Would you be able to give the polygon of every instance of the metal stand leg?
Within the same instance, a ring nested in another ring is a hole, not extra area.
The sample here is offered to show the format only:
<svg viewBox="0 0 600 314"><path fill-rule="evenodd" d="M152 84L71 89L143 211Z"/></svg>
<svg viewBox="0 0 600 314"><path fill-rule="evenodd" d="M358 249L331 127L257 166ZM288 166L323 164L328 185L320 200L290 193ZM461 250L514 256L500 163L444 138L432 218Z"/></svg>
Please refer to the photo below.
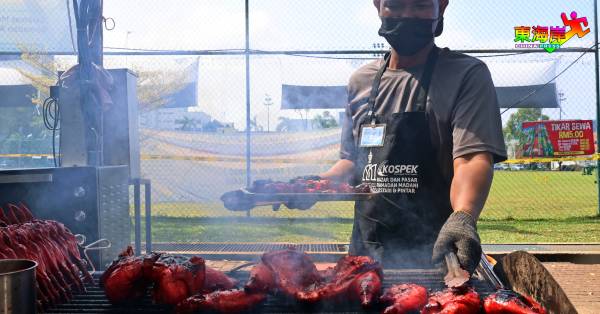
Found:
<svg viewBox="0 0 600 314"><path fill-rule="evenodd" d="M145 221L146 243L146 254L152 252L152 246L151 223L151 182L148 180L144 180L145 198Z"/></svg>
<svg viewBox="0 0 600 314"><path fill-rule="evenodd" d="M135 224L134 229L135 227L134 235L135 233L135 253L137 256L141 255L141 209L140 180L136 178L133 182L134 188L134 218Z"/></svg>

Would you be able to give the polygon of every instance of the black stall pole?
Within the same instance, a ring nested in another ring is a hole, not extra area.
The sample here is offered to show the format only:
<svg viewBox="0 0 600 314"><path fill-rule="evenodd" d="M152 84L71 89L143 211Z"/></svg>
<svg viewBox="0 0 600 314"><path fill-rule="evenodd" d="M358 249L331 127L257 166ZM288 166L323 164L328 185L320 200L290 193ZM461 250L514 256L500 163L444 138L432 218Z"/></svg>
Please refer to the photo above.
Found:
<svg viewBox="0 0 600 314"><path fill-rule="evenodd" d="M594 0L594 12L595 34L595 41L594 52L595 56L596 90L596 130L597 136L600 136L600 60L598 42L599 37L598 20L598 14L597 9L598 1ZM597 181L599 184L597 184L598 192L598 216L600 216L600 160L599 158L596 163L596 171ZM600 153L600 143L597 143L597 152Z"/></svg>

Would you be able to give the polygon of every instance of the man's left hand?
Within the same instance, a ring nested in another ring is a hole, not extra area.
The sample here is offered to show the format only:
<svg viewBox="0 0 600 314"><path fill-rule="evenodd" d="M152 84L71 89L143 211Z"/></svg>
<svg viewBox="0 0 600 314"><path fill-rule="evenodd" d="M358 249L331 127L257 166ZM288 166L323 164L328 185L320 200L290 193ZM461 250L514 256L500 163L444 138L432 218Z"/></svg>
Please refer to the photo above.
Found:
<svg viewBox="0 0 600 314"><path fill-rule="evenodd" d="M455 252L458 258L460 265L471 274L473 274L481 258L482 250L479 236L476 229L476 223L474 219L470 214L463 211L455 211L449 217L444 225L441 229L433 249L432 262L437 263L442 262L446 253L451 252Z"/></svg>

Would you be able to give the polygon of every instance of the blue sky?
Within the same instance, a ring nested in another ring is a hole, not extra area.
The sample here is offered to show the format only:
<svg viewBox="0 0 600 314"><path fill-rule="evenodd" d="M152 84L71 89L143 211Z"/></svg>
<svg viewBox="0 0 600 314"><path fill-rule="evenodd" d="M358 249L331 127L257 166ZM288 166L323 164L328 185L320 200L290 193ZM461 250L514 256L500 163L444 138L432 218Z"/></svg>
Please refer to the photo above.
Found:
<svg viewBox="0 0 600 314"><path fill-rule="evenodd" d="M105 0L105 15L115 18L118 28L106 34L106 46L154 49L242 49L244 44L243 0L209 0L197 1L173 0L167 5L165 1L132 0L128 1ZM376 34L380 22L371 0L255 0L250 2L252 50L339 50L370 49L374 43L385 42ZM576 11L593 23L593 6L590 0L567 1L547 0L518 1L514 0L451 0L445 15L445 33L437 40L438 45L458 49L509 49L514 47L514 25L561 25L560 13ZM284 83L344 85L352 71L363 63L333 60L313 60L304 58L275 56L253 58L252 111L261 124L266 124L266 108L261 105L265 93L269 93L277 104L280 98L280 85ZM241 58L202 57L200 71L200 108L218 118L235 122L237 127L244 127L244 64ZM593 76L593 57L586 57L558 80L558 88L564 92L563 118L593 118L595 114ZM558 72L575 59L579 55L555 53L483 59L487 62L529 62L544 59L558 60ZM566 46L577 47L590 47L593 43L593 35L572 41ZM297 113L271 110L271 124L275 124L277 115L299 117ZM546 110L552 116L558 118L559 110ZM514 75L530 75L516 70Z"/></svg>
<svg viewBox="0 0 600 314"><path fill-rule="evenodd" d="M105 46L141 49L198 50L209 49L241 49L244 45L244 0L104 0L104 16L116 20L115 30L105 32ZM259 50L337 50L370 49L374 43L384 42L377 34L379 20L371 0L251 0L251 32L252 48ZM513 47L514 32L513 27L519 25L561 25L560 13L576 11L593 23L593 0L527 0L451 0L445 16L445 32L437 41L438 45L458 49L509 49ZM265 94L270 94L276 104L280 100L281 83L341 85L346 83L349 76L364 61L329 60L279 56L252 58L252 112L262 124L266 124L266 109L262 104ZM199 108L222 120L234 122L237 128L244 128L244 60L240 57L200 57ZM47 50L69 50L71 45L66 28L66 9L64 0L49 0L41 3L33 0L2 0L0 12L18 11L18 7L33 8L35 13L44 12L48 27L26 36L0 32L0 47L7 47L6 42L24 40L43 42ZM594 60L590 54L557 80L558 88L565 93L564 118L593 118L595 114ZM128 66L172 69L173 62L193 62L196 58L107 57L107 65L117 67ZM492 58L485 58L486 62L514 63L535 61L541 59L558 61L558 72L579 56L575 54L554 53ZM593 33L584 38L572 40L567 46L588 47L593 44ZM294 112L271 110L271 125L276 124L278 116L300 117ZM531 75L517 67L514 76ZM547 110L551 116L558 117L558 110Z"/></svg>

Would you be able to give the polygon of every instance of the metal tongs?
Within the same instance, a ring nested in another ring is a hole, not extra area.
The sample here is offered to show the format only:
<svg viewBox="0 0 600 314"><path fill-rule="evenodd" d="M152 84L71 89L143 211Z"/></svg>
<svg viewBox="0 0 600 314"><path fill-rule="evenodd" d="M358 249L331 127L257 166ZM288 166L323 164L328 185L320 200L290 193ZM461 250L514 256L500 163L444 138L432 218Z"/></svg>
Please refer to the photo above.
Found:
<svg viewBox="0 0 600 314"><path fill-rule="evenodd" d="M465 270L461 268L457 257L454 252L448 252L445 256L446 265L448 272L444 279L446 286L450 288L458 288L463 286L469 281L470 277L469 273Z"/></svg>
<svg viewBox="0 0 600 314"><path fill-rule="evenodd" d="M507 288L497 275L493 269L494 265L490 261L491 257L488 258L487 254L482 254L481 260L478 269L484 277L485 276L493 285L496 290L506 290Z"/></svg>

